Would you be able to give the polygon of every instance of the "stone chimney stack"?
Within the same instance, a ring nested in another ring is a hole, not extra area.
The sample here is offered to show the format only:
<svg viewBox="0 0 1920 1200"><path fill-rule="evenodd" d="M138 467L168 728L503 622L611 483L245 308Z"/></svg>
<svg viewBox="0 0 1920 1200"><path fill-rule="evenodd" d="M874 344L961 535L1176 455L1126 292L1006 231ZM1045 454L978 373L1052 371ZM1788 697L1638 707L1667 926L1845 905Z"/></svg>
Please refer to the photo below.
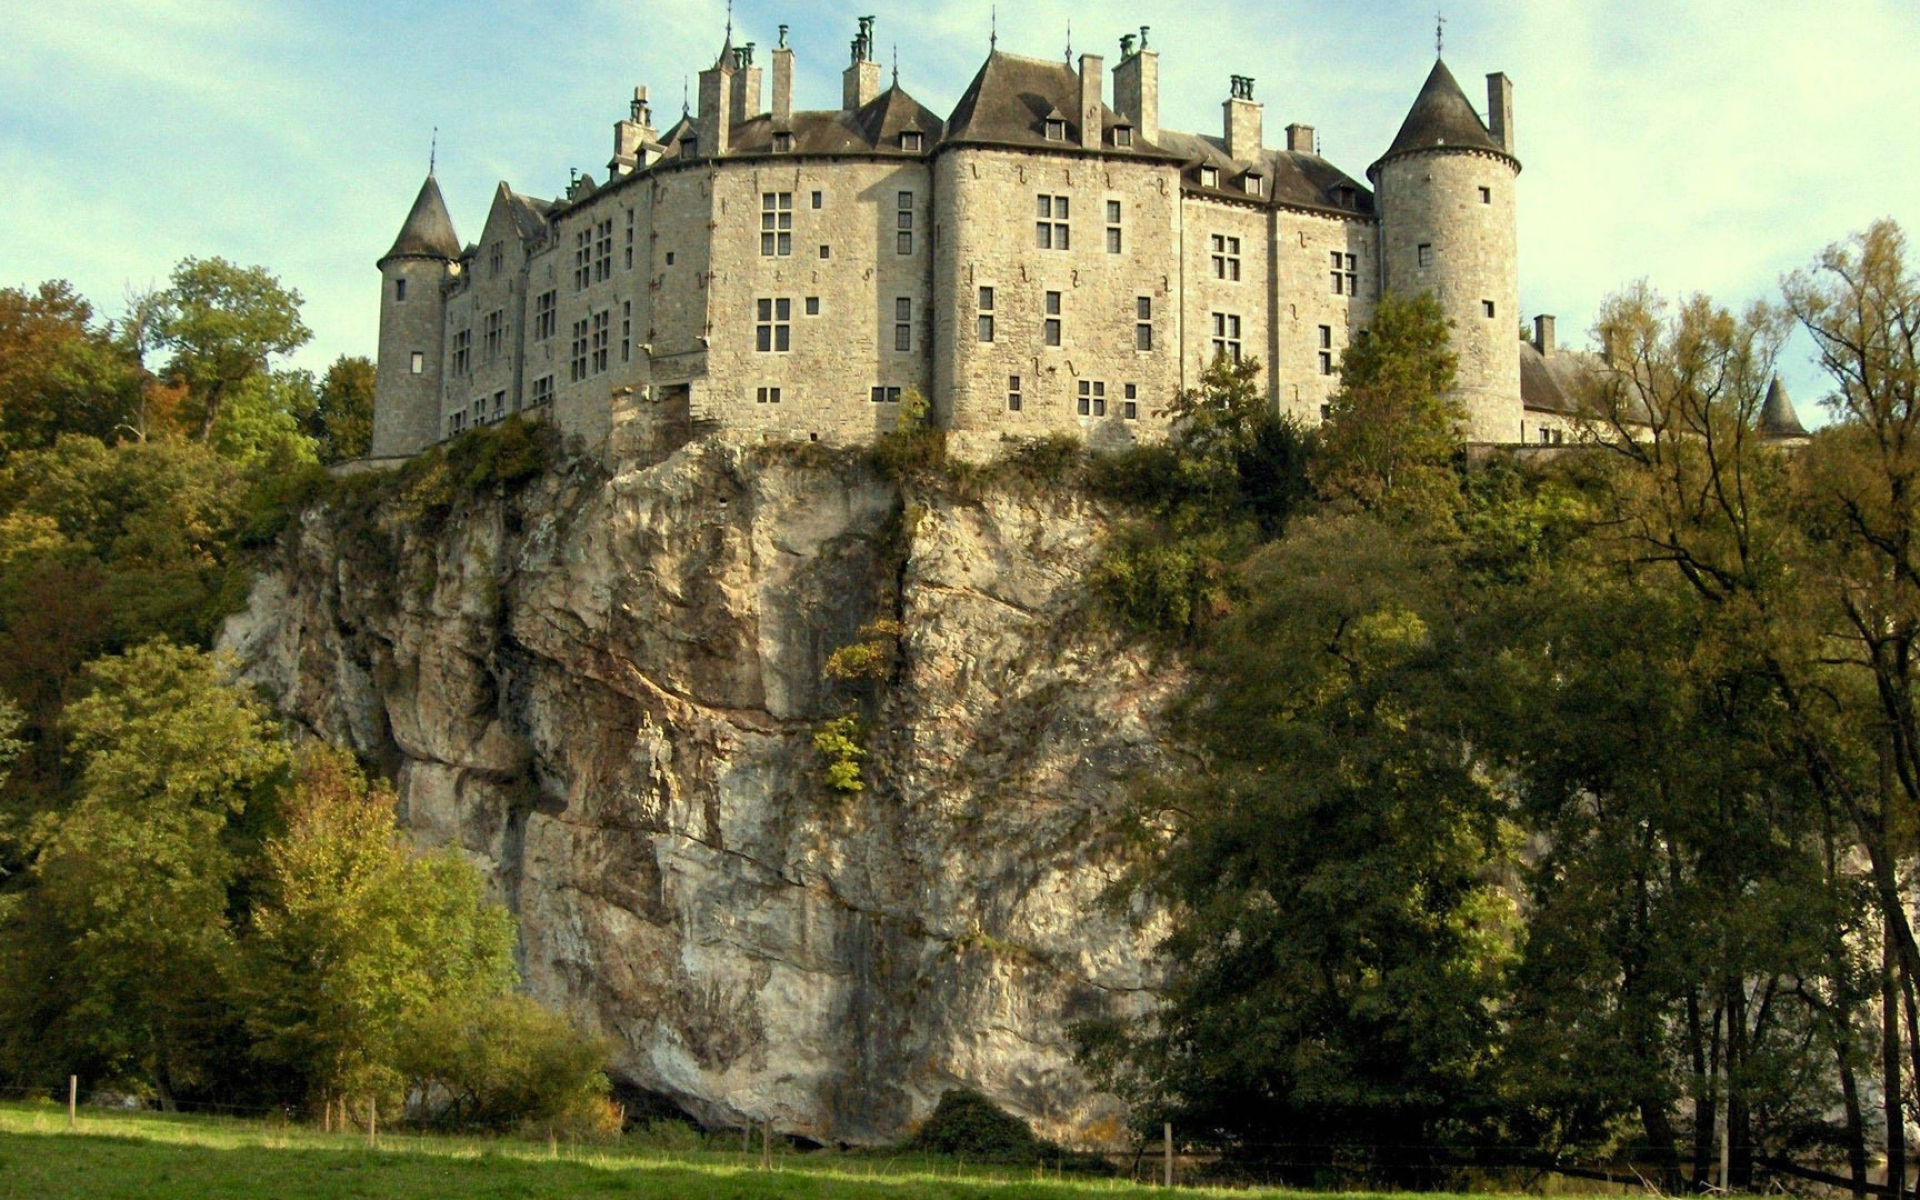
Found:
<svg viewBox="0 0 1920 1200"><path fill-rule="evenodd" d="M1236 160L1249 161L1259 159L1262 148L1262 107L1253 100L1253 78L1234 74L1230 78L1231 96L1223 105L1224 136L1228 156Z"/></svg>
<svg viewBox="0 0 1920 1200"><path fill-rule="evenodd" d="M1541 314L1534 317L1534 347L1544 357L1550 357L1555 351L1556 318L1552 315Z"/></svg>
<svg viewBox="0 0 1920 1200"><path fill-rule="evenodd" d="M1139 137L1148 142L1156 142L1158 138L1158 53L1147 48L1148 27L1142 26L1138 49L1134 49L1131 35L1122 39L1122 58L1114 69L1114 107L1117 113L1133 122Z"/></svg>
<svg viewBox="0 0 1920 1200"><path fill-rule="evenodd" d="M851 111L862 107L877 97L880 91L880 66L874 58L874 17L867 16L859 18L858 32L851 45L852 62L843 75L843 109Z"/></svg>
<svg viewBox="0 0 1920 1200"><path fill-rule="evenodd" d="M657 131L652 127L646 87L635 87L628 118L614 123L615 140L614 155L609 167L611 174L622 175L629 173L638 166L648 165L641 160L643 143L657 139Z"/></svg>
<svg viewBox="0 0 1920 1200"><path fill-rule="evenodd" d="M1079 104L1080 146L1089 149L1098 149L1102 144L1104 132L1103 101L1103 59L1100 55L1084 54L1079 57Z"/></svg>
<svg viewBox="0 0 1920 1200"><path fill-rule="evenodd" d="M736 125L742 124L760 114L762 70L753 64L754 43L748 42L734 50L734 71L731 81L729 113L731 122Z"/></svg>
<svg viewBox="0 0 1920 1200"><path fill-rule="evenodd" d="M1315 130L1314 126L1295 123L1286 126L1286 147L1289 152L1309 154L1315 154Z"/></svg>
<svg viewBox="0 0 1920 1200"><path fill-rule="evenodd" d="M783 24L780 28L780 43L772 52L772 115L775 126L784 126L789 122L792 110L793 52L785 43L787 27Z"/></svg>
<svg viewBox="0 0 1920 1200"><path fill-rule="evenodd" d="M733 73L730 52L712 67L700 72L698 78L698 106L695 118L698 153L709 157L726 155L729 145L730 124L726 112Z"/></svg>
<svg viewBox="0 0 1920 1200"><path fill-rule="evenodd" d="M1488 94L1489 131L1508 155L1515 154L1515 142L1513 122L1513 83L1504 73L1492 73L1487 76Z"/></svg>

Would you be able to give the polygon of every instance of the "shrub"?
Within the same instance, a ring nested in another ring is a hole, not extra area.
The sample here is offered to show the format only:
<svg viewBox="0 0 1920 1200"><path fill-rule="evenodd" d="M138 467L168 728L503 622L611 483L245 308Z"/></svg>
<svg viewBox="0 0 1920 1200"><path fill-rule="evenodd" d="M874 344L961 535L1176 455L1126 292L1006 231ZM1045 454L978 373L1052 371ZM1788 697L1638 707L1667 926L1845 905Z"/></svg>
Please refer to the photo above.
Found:
<svg viewBox="0 0 1920 1200"><path fill-rule="evenodd" d="M876 438L871 453L876 467L897 480L938 467L946 461L946 433L934 423L928 402L917 390L909 389L901 399L896 428Z"/></svg>
<svg viewBox="0 0 1920 1200"><path fill-rule="evenodd" d="M946 1091L910 1144L911 1148L940 1154L959 1155L978 1160L1011 1163L1027 1163L1053 1157L1059 1150L1035 1136L1026 1122L1000 1108L986 1096L974 1090L963 1088Z"/></svg>
<svg viewBox="0 0 1920 1200"><path fill-rule="evenodd" d="M864 790L865 785L861 777L861 764L868 754L862 743L865 731L856 716L844 715L824 722L814 733L814 746L822 761L822 780L829 789L846 795Z"/></svg>
<svg viewBox="0 0 1920 1200"><path fill-rule="evenodd" d="M1237 575L1231 565L1243 550L1227 532L1207 532L1174 537L1158 525L1134 522L1122 527L1109 541L1088 579L1101 603L1135 632L1185 635L1231 611Z"/></svg>
<svg viewBox="0 0 1920 1200"><path fill-rule="evenodd" d="M401 1044L402 1067L416 1093L435 1106L425 1119L444 1126L502 1131L518 1128L583 1135L619 1130L619 1114L607 1099L609 1084L603 1070L607 1050L598 1040L579 1033L563 1016L547 1009L529 997L518 993L490 997L472 1004L430 1010L413 1016Z"/></svg>

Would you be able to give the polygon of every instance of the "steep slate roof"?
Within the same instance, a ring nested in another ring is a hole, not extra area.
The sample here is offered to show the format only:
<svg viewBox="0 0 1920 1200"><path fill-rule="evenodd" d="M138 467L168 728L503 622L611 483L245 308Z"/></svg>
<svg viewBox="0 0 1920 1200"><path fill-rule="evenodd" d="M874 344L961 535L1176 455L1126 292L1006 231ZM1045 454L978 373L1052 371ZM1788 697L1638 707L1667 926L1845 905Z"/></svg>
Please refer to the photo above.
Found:
<svg viewBox="0 0 1920 1200"><path fill-rule="evenodd" d="M1604 421L1606 417L1601 399L1611 371L1599 356L1589 352L1556 349L1544 357L1532 341L1523 339L1519 345L1522 404L1525 410L1576 418L1584 417ZM1629 424L1651 425L1651 416L1639 397L1628 388L1620 396L1623 420Z"/></svg>
<svg viewBox="0 0 1920 1200"><path fill-rule="evenodd" d="M461 248L448 211L434 176L430 171L396 240L381 262L393 257L419 257L455 260L461 256Z"/></svg>
<svg viewBox="0 0 1920 1200"><path fill-rule="evenodd" d="M925 135L923 145L928 151L941 139L946 123L896 84L854 112L795 111L784 124L776 124L770 114L761 114L731 128L728 155L772 153L773 133L782 132L793 134L792 154L815 154L901 151L899 134L916 130ZM916 157L923 152L904 152Z"/></svg>
<svg viewBox="0 0 1920 1200"><path fill-rule="evenodd" d="M992 51L950 114L947 123L947 141L1050 148L1077 147L1080 143L1080 85L1078 73L1066 64L1020 56L996 50ZM1044 127L1049 116L1067 120L1066 142L1047 140ZM1110 145L1110 129L1121 120L1103 104L1101 145ZM1134 149L1151 155L1154 147L1136 135Z"/></svg>
<svg viewBox="0 0 1920 1200"><path fill-rule="evenodd" d="M1758 428L1763 436L1771 440L1806 438L1810 436L1802 424L1783 384L1776 376L1771 383L1758 418Z"/></svg>
<svg viewBox="0 0 1920 1200"><path fill-rule="evenodd" d="M1370 169L1370 174L1386 161L1402 154L1437 148L1480 150L1506 155L1505 149L1488 129L1443 61L1437 61L1389 149Z"/></svg>
<svg viewBox="0 0 1920 1200"><path fill-rule="evenodd" d="M1374 211L1372 191L1317 155L1279 150L1264 150L1258 162L1235 160L1228 156L1221 138L1162 129L1160 133L1160 147L1185 160L1184 184L1189 190L1247 201L1264 202L1268 197L1275 203L1369 214ZM1249 167L1257 167L1267 182L1267 197L1251 197L1240 187L1240 180ZM1212 166L1219 170L1222 187L1208 189L1200 184L1200 166ZM1338 192L1343 188L1352 190L1352 202L1342 202Z"/></svg>

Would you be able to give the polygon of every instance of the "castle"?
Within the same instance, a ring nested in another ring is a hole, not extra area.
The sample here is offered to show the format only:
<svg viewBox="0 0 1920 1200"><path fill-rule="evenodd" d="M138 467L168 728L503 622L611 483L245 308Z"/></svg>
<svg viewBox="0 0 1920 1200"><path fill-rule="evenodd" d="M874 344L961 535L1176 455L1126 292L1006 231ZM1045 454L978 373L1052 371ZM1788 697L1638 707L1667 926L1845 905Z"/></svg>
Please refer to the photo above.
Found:
<svg viewBox="0 0 1920 1200"><path fill-rule="evenodd" d="M537 200L499 184L480 241L462 248L431 170L394 245L379 261L382 283L373 457L399 457L513 412L541 415L603 452L674 446L713 427L784 439L861 442L895 425L905 393L918 391L959 450L985 456L1003 439L1067 432L1107 447L1164 435L1167 403L1220 356L1259 358L1272 404L1312 424L1322 417L1345 345L1364 333L1381 292L1434 293L1452 322L1470 441L1498 444L1558 442L1571 423L1549 316L1537 319L1532 342L1519 338L1513 86L1504 74L1488 75L1486 121L1438 60L1389 148L1367 171L1371 189L1319 156L1312 126L1288 124L1282 149L1268 149L1253 78L1232 75L1219 136L1172 131L1159 124L1159 58L1146 29L1121 39L1110 92L1101 55L1051 62L993 50L946 118L881 79L871 18L861 17L836 110L796 110L786 25L770 53L771 101L765 108L755 46L727 37L716 62L699 73L697 108L658 132L644 87L617 123L606 182L579 176L560 200Z"/></svg>

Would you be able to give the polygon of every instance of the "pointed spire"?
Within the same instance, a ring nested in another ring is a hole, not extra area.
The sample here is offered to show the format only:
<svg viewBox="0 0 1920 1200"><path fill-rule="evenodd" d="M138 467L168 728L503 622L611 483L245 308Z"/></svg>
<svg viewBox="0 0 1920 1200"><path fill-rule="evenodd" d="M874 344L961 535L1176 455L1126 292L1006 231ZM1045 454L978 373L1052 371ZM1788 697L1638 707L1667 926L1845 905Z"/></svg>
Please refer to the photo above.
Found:
<svg viewBox="0 0 1920 1200"><path fill-rule="evenodd" d="M732 38L733 15L732 6L732 0L728 0L725 33L723 44L715 66L728 70L733 69L734 49Z"/></svg>
<svg viewBox="0 0 1920 1200"><path fill-rule="evenodd" d="M990 54L997 49L997 3L990 7L990 37L989 42Z"/></svg>
<svg viewBox="0 0 1920 1200"><path fill-rule="evenodd" d="M380 262L397 257L431 258L452 261L459 257L461 250L451 219L434 176L430 170L395 242Z"/></svg>
<svg viewBox="0 0 1920 1200"><path fill-rule="evenodd" d="M1811 436L1802 424L1781 380L1776 375L1772 380L1764 401L1757 424L1758 430L1767 441L1801 439Z"/></svg>
<svg viewBox="0 0 1920 1200"><path fill-rule="evenodd" d="M1478 150L1506 154L1502 144L1488 129L1442 60L1437 60L1390 148L1374 166L1405 153L1436 149Z"/></svg>

